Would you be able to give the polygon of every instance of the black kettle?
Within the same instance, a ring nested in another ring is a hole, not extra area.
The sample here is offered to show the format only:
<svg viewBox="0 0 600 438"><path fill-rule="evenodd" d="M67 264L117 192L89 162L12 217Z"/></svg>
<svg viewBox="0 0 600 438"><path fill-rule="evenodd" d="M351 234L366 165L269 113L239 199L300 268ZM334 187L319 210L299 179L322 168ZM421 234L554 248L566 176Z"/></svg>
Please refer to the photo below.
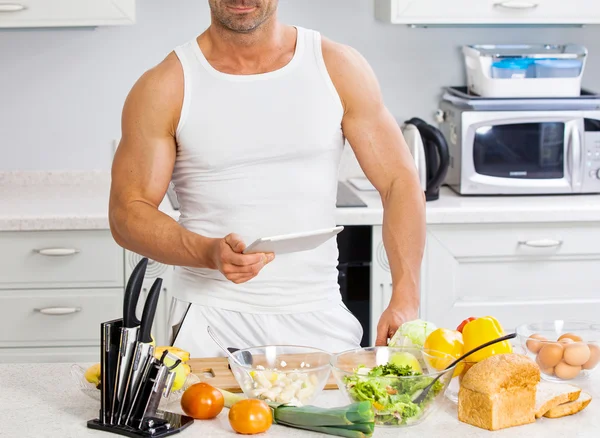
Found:
<svg viewBox="0 0 600 438"><path fill-rule="evenodd" d="M426 201L431 201L439 199L440 188L444 181L448 172L450 159L448 145L441 131L435 127L418 118L412 118L406 122L402 129L406 142L415 161L420 181L426 197Z"/></svg>

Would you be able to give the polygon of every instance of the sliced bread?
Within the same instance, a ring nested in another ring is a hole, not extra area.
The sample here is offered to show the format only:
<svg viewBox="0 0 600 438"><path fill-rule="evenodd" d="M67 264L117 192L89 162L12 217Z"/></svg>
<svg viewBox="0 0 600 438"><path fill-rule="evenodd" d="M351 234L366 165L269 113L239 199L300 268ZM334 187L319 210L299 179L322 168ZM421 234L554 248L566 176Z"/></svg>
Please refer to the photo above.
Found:
<svg viewBox="0 0 600 438"><path fill-rule="evenodd" d="M562 404L577 400L581 392L581 388L568 384L541 381L537 386L536 395L536 399L535 414L536 418L541 418L545 413Z"/></svg>
<svg viewBox="0 0 600 438"><path fill-rule="evenodd" d="M566 416L575 414L581 411L587 407L591 403L592 397L587 393L583 392L577 400L568 402L555 407L551 409L544 414L544 417L551 418L558 418Z"/></svg>

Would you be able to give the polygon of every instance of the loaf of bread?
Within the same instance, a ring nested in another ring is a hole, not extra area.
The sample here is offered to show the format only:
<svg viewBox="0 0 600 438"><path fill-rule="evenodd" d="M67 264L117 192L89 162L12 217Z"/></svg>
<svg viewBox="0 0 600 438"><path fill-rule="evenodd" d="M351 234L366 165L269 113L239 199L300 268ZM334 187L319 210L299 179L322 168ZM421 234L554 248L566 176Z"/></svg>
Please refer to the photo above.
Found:
<svg viewBox="0 0 600 438"><path fill-rule="evenodd" d="M460 421L488 430L496 430L535 422L536 404L536 389L540 379L540 371L538 366L530 359L525 356L516 354L503 354L490 357L474 365L465 375L459 390L458 399L458 417Z"/></svg>

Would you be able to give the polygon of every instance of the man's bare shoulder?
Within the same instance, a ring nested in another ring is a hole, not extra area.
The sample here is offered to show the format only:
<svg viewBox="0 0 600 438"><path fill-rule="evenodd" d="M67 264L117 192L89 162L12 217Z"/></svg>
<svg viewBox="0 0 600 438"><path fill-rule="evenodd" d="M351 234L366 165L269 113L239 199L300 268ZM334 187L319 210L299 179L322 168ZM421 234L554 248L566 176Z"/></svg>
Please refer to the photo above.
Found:
<svg viewBox="0 0 600 438"><path fill-rule="evenodd" d="M341 98L346 110L350 102L360 98L363 92L373 93L378 91L378 84L375 75L366 59L353 47L333 41L324 37L322 39L322 51L325 64L329 74Z"/></svg>
<svg viewBox="0 0 600 438"><path fill-rule="evenodd" d="M158 64L143 73L133 86L126 99L124 113L132 115L143 114L157 122L168 123L171 127L176 126L180 115L184 92L184 80L182 67L175 53L172 52Z"/></svg>
<svg viewBox="0 0 600 438"><path fill-rule="evenodd" d="M158 64L143 73L133 86L131 93L141 97L167 99L176 99L183 96L183 92L184 80L182 67L176 55L172 52Z"/></svg>

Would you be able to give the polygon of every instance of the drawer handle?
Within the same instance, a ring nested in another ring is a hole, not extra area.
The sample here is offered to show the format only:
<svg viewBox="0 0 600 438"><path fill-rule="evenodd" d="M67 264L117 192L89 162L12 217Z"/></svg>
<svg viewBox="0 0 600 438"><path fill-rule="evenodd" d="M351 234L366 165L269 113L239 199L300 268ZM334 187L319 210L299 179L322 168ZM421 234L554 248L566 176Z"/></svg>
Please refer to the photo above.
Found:
<svg viewBox="0 0 600 438"><path fill-rule="evenodd" d="M64 315L73 314L81 311L83 309L79 307L48 307L50 308L35 309L35 311L45 315Z"/></svg>
<svg viewBox="0 0 600 438"><path fill-rule="evenodd" d="M539 3L524 1L508 0L500 2L494 4L494 7L510 9L518 9L522 10L527 9L533 9L538 7Z"/></svg>
<svg viewBox="0 0 600 438"><path fill-rule="evenodd" d="M545 248L556 247L562 245L563 241L559 240L547 239L538 239L540 240L535 240L521 241L517 242L521 245L538 248Z"/></svg>
<svg viewBox="0 0 600 438"><path fill-rule="evenodd" d="M13 3L1 3L0 6L0 12L16 12L24 10L28 8L25 5Z"/></svg>
<svg viewBox="0 0 600 438"><path fill-rule="evenodd" d="M73 248L48 248L44 249L37 249L33 251L39 254L46 256L67 256L76 254L80 252L80 250Z"/></svg>

